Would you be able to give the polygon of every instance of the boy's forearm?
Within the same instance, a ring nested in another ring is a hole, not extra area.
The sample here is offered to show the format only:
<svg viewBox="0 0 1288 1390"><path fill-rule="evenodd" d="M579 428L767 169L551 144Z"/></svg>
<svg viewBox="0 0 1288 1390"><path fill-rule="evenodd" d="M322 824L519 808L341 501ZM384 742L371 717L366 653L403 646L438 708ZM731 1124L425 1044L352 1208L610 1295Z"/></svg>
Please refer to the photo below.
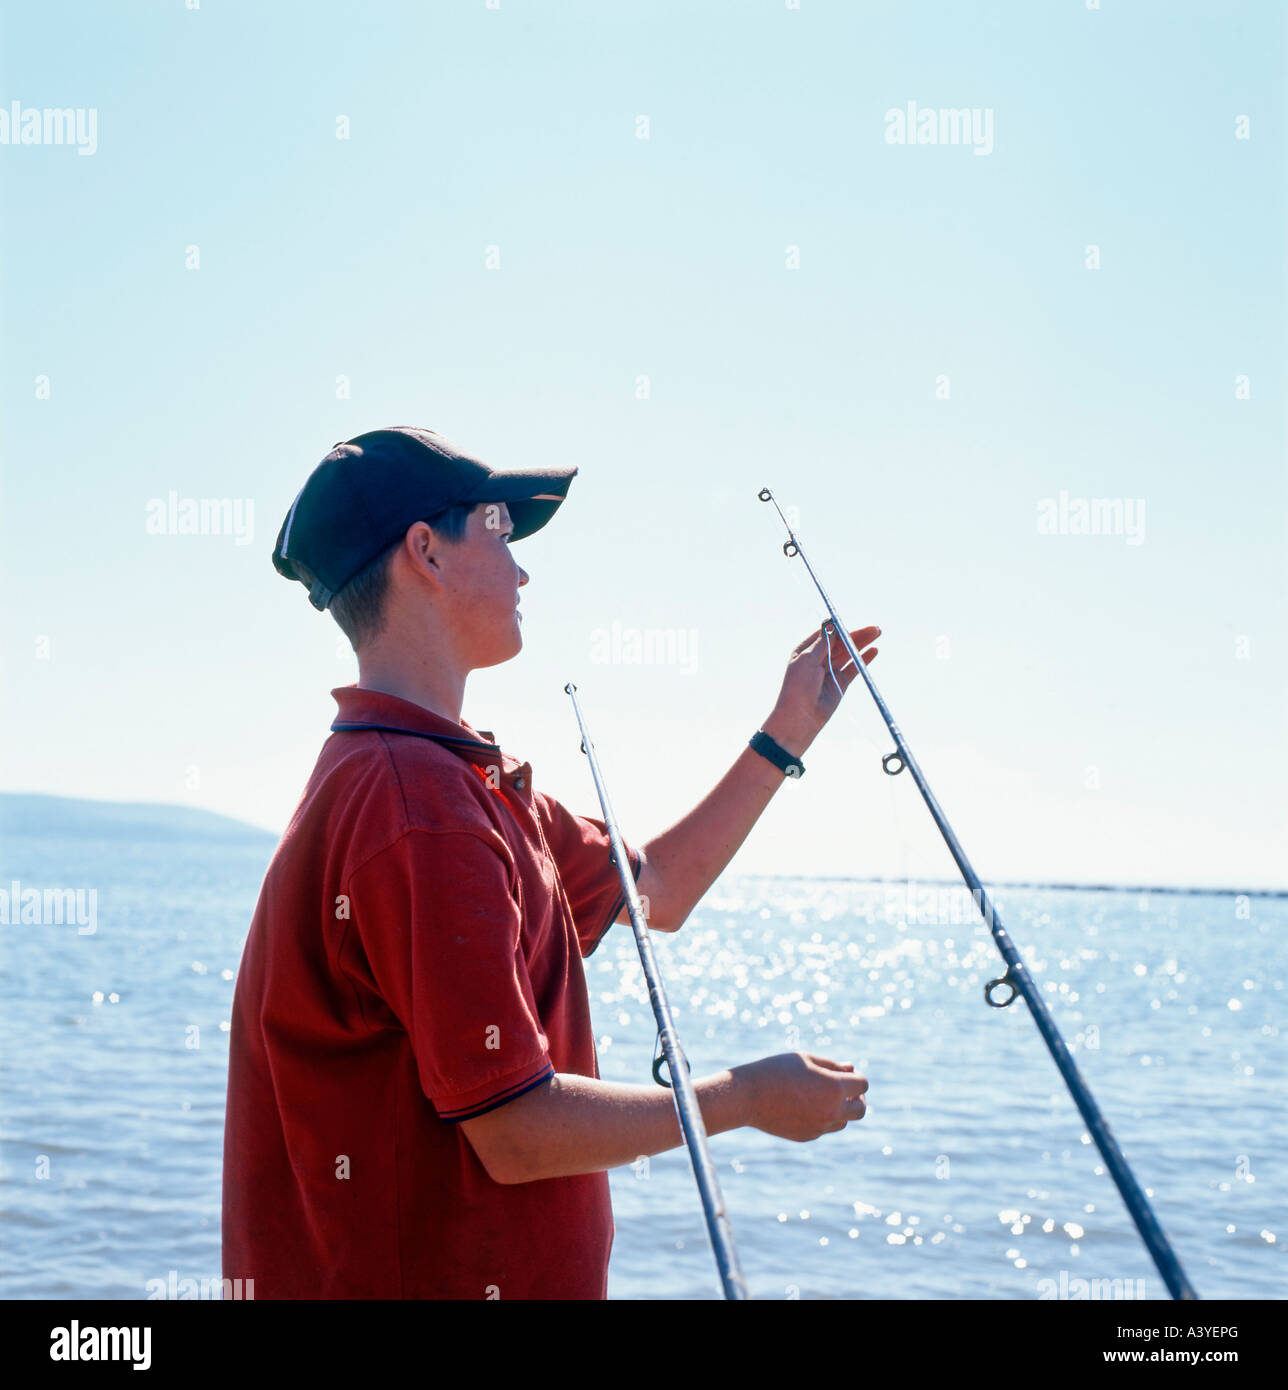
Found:
<svg viewBox="0 0 1288 1390"><path fill-rule="evenodd" d="M660 914L655 903L649 921L672 931L682 923L735 855L773 796L786 779L781 771L765 758L747 746L712 791L684 818L645 845L647 861L665 886ZM761 727L797 757L810 742L794 728L786 728L771 715Z"/></svg>
<svg viewBox="0 0 1288 1390"><path fill-rule="evenodd" d="M661 1087L608 1082L575 1074L558 1073L547 1083L502 1109L513 1109L506 1135L508 1152L504 1167L510 1182L524 1182L603 1171L680 1146L684 1141L671 1092ZM751 1082L741 1067L694 1080L694 1085L707 1134L716 1134L752 1123L754 1105Z"/></svg>

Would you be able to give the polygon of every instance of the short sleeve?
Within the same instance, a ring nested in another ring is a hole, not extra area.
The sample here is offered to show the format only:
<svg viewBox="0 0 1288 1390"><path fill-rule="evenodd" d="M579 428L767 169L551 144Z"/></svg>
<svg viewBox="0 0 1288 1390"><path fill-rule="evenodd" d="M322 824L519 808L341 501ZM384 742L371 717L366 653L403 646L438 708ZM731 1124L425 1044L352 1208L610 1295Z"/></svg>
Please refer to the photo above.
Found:
<svg viewBox="0 0 1288 1390"><path fill-rule="evenodd" d="M625 906L626 898L617 867L610 858L611 843L604 820L575 815L551 797L535 792L534 799L540 815L542 827L571 907L582 956L589 956ZM638 882L644 860L643 853L627 844L625 848L633 877Z"/></svg>
<svg viewBox="0 0 1288 1390"><path fill-rule="evenodd" d="M351 874L348 890L352 914L376 986L409 1035L423 1091L443 1120L460 1121L487 1112L535 1087L554 1072L520 944L521 918L514 863L504 839L488 832L412 829Z"/></svg>

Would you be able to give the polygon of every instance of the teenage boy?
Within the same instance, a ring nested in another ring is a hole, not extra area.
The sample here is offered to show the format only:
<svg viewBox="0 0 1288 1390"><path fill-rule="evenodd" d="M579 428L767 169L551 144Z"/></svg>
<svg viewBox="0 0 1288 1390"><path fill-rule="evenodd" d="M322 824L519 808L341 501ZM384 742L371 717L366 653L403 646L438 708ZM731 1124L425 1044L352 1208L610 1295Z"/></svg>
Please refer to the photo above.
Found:
<svg viewBox="0 0 1288 1390"><path fill-rule="evenodd" d="M333 690L339 714L266 874L240 965L232 1010L223 1192L223 1276L254 1281L255 1298L605 1298L613 1226L606 1169L678 1146L683 1138L668 1090L599 1080L583 962L612 922L629 920L603 821L576 815L534 787L531 769L461 717L468 673L512 659L522 648L518 592L528 581L510 546L548 523L566 496L576 468L499 473L428 429L378 429L336 446L311 475L284 520L273 556L278 572L305 585L315 608L331 612L358 655L358 683ZM676 931L741 844L785 777L802 775L801 757L841 699L818 631L795 648L770 716L712 791L675 826L627 854L654 930ZM866 1078L824 1057L788 1052L701 1077L694 1084L709 1134L747 1125L798 1142L839 1130L865 1113ZM858 674L836 636L830 658L843 688ZM880 631L870 626L851 634L860 652Z"/></svg>

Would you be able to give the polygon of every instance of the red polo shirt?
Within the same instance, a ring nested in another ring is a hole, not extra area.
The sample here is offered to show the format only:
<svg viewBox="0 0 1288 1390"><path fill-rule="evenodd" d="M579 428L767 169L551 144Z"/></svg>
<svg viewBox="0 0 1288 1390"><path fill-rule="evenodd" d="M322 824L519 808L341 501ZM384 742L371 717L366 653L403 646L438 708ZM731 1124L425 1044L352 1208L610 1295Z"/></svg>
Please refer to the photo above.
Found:
<svg viewBox="0 0 1288 1390"><path fill-rule="evenodd" d="M223 1274L253 1281L255 1298L604 1298L613 1228L606 1172L503 1186L491 1180L459 1125L540 1085L556 1072L598 1076L582 956L589 954L625 904L603 822L574 815L532 786L530 765L508 756L486 735L390 695L349 686L332 691L340 710L300 802L268 868L240 964L232 1011L223 1179ZM641 856L628 847L632 870L638 878Z"/></svg>

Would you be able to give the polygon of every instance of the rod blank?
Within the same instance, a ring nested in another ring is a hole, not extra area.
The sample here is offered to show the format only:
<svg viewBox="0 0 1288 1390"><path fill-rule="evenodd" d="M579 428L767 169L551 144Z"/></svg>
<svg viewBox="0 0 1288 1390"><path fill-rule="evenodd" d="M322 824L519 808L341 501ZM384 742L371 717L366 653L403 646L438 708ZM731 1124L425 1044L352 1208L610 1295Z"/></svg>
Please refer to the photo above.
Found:
<svg viewBox="0 0 1288 1390"><path fill-rule="evenodd" d="M668 1070L679 1122L688 1148L725 1297L731 1300L745 1300L749 1297L726 1207L717 1177L701 1112L673 1021L652 946L641 903L595 751L575 693L577 687L569 681L564 688L571 698L581 734L583 752L587 754L610 840L613 858L625 892L629 913Z"/></svg>
<svg viewBox="0 0 1288 1390"><path fill-rule="evenodd" d="M772 502L790 536L783 546L785 556L802 560L828 611L832 625L864 681L895 742L897 751L882 758L883 767L892 776L908 768L1008 967L1003 976L985 985L985 999L992 1007L1005 1007L1022 995L1047 1046L1173 1299L1198 1299L1091 1092L1082 1077L1052 1017L980 881L844 625L771 491L762 487L759 500ZM992 991L1009 987L1008 997L995 1001ZM823 632L830 654L830 638L824 623Z"/></svg>

